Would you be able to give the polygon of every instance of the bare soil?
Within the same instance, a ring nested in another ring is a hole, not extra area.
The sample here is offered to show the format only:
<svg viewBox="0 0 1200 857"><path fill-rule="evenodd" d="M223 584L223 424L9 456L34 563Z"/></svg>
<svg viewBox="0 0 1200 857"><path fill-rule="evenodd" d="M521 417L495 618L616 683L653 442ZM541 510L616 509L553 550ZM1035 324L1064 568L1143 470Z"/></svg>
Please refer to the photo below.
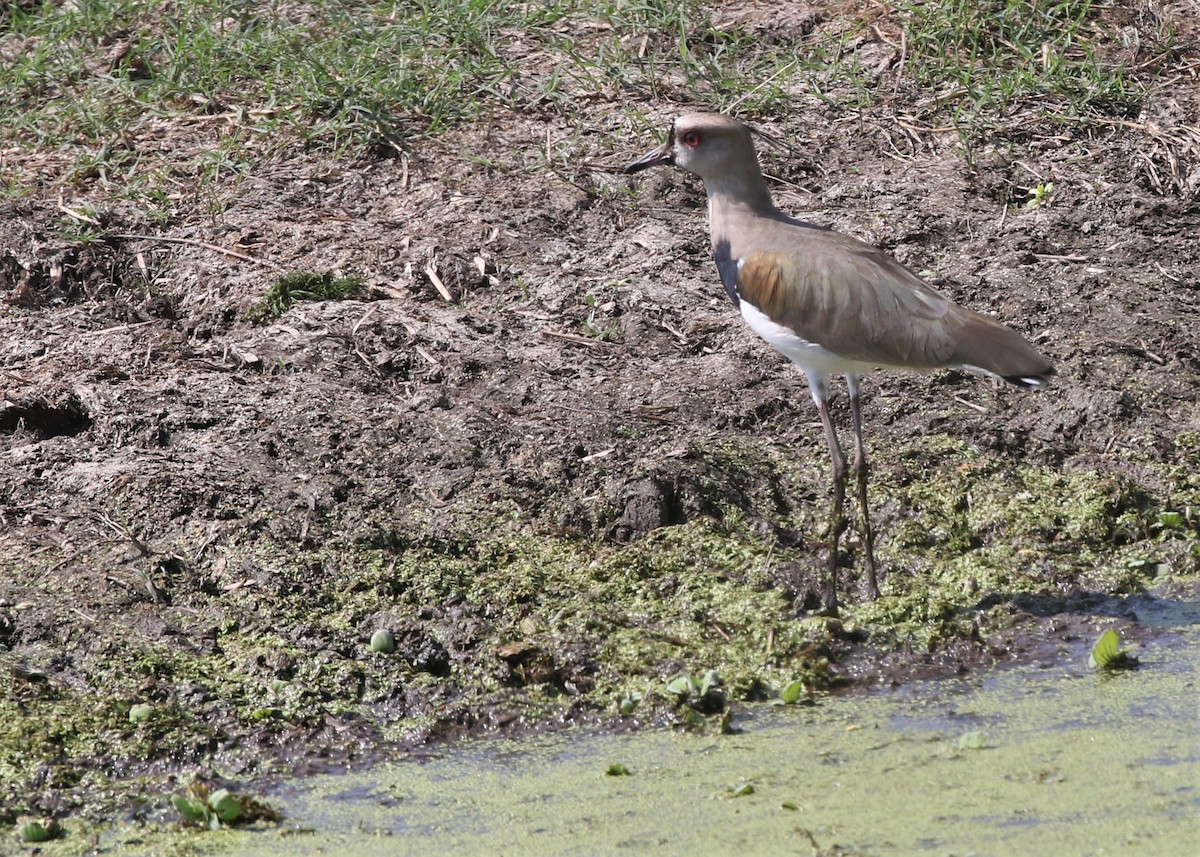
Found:
<svg viewBox="0 0 1200 857"><path fill-rule="evenodd" d="M803 378L744 327L724 297L709 253L700 183L668 169L626 179L619 167L653 143L630 127L619 104L597 101L592 135L554 115L502 113L395 154L338 163L299 148L270 156L213 199L180 195L169 223L151 222L96 176L66 184L53 153L4 155L42 160L45 184L0 207L0 549L0 646L7 710L60 718L0 800L0 818L86 804L92 776L168 776L216 767L229 776L340 758L473 730L612 718L600 656L605 632L538 635L554 574L504 604L473 600L470 581L417 607L419 585L396 571L469 555L482 576L524 551L480 553L495 532L553 539L605 557L703 519L758 544L767 560L758 587L781 594L796 618L810 613L821 567L828 459ZM762 152L780 207L879 244L961 303L1004 319L1053 358L1060 373L1051 391L1027 395L954 374L872 374L864 391L886 600L935 570L904 523L915 514L908 488L953 477L919 440L943 437L1016 484L1022 471L1110 477L1113 521L1140 521L1105 543L1047 533L1030 570L1045 585L1029 592L981 587L970 622L926 646L847 622L819 645L830 682L872 685L1014 659L1042 658L1112 615L1137 638L1137 598L1194 592L1196 510L1200 509L1200 147L1183 129L1199 108L1194 79L1157 92L1134 127L1070 128L962 153L955 133L907 126L894 115L849 116L802 97L785 121L757 121L798 150ZM300 304L270 323L251 324L245 314L285 271L353 272L369 286L364 299ZM210 117L126 144L183 150L208 146L230 130ZM184 714L148 736L119 718L138 699ZM1130 544L1140 551L1127 586L1094 585L1080 567L1117 563ZM399 666L374 666L364 643L380 625L396 631ZM1004 204L1041 182L1055 183L1049 204L1030 208ZM1154 529L1160 511L1189 509L1180 539ZM667 603L684 584L676 572L648 573ZM682 655L646 665L654 676L701 667ZM686 105L646 104L663 129ZM848 557L845 576L851 612L863 596ZM315 690L306 698L283 698L303 675ZM221 682L277 694L261 703ZM491 632L500 621L526 632L498 640ZM555 691L527 705L526 691L543 685ZM546 145L569 153L546 168ZM74 745L78 733L99 741L88 752ZM480 673L498 681L481 693Z"/></svg>

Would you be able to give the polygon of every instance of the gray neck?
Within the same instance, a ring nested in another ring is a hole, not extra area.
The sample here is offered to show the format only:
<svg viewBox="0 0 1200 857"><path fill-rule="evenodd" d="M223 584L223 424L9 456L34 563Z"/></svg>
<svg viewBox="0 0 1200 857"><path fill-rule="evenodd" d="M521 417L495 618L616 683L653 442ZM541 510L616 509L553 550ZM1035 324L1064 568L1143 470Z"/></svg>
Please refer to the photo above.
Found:
<svg viewBox="0 0 1200 857"><path fill-rule="evenodd" d="M728 207L749 210L761 215L768 215L774 212L775 208L768 188L759 170L743 170L739 173L706 179L704 183L709 203L710 215L714 209Z"/></svg>
<svg viewBox="0 0 1200 857"><path fill-rule="evenodd" d="M737 253L741 252L743 232L755 217L774 217L777 213L766 184L759 171L755 170L705 181L708 204L710 233L714 248L721 246L732 249Z"/></svg>

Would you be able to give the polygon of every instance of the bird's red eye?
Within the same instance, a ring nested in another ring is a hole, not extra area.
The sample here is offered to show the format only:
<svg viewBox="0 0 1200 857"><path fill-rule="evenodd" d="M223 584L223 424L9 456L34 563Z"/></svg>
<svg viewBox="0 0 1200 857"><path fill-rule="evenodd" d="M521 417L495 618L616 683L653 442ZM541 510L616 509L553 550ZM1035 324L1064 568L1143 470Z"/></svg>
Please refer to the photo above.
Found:
<svg viewBox="0 0 1200 857"><path fill-rule="evenodd" d="M702 135L698 132L693 130L684 132L681 136L681 141L690 148L695 148L699 147L702 141Z"/></svg>

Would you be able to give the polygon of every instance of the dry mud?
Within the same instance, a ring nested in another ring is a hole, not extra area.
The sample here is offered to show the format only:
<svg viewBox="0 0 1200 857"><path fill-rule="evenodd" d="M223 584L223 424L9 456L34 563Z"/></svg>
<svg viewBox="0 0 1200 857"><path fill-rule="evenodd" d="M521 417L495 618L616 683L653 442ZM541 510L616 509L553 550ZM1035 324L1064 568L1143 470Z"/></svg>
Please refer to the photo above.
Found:
<svg viewBox="0 0 1200 857"><path fill-rule="evenodd" d="M962 152L953 132L908 129L893 117L846 116L810 98L785 118L752 117L797 150L762 153L781 208L878 243L960 302L1005 320L1054 358L1060 374L1051 390L1029 395L956 374L869 376L864 390L885 598L903 611L863 604L849 551L845 624L809 620L821 566L828 457L803 378L744 327L721 290L708 249L700 184L668 169L626 179L619 167L655 142L634 128L618 104L598 102L591 128L567 124L557 115L502 113L395 154L338 163L303 149L277 151L212 199L180 195L169 223L152 222L97 178L63 186L53 154L44 155L45 183L0 210L0 634L6 712L26 715L0 814L74 807L98 784L217 767L228 776L351 756L464 731L612 717L614 693L713 666L714 653L750 637L771 678L759 683L748 665L727 665L733 700L762 698L789 669L820 686L875 684L1054 654L1055 646L1112 619L1137 638L1137 598L1194 596L1200 481L1200 226L1196 150L1123 127L1081 129ZM277 320L255 325L245 315L285 271L353 272L369 287L363 299L298 304ZM204 148L228 131L209 119L128 145ZM1142 123L1186 116L1191 82L1152 99ZM687 600L712 587L753 593L741 617ZM630 627L655 641L616 666L605 646ZM957 605L921 616L928 580L953 588ZM398 656L385 662L365 649L372 630L393 628ZM628 568L642 600L633 608L603 587ZM1056 188L1047 206L1007 204L1045 180ZM131 723L125 714L138 701L164 712L158 726ZM687 105L645 104L661 129ZM671 717L668 698L647 701L647 719ZM1161 512L1183 514L1179 527L1163 527Z"/></svg>

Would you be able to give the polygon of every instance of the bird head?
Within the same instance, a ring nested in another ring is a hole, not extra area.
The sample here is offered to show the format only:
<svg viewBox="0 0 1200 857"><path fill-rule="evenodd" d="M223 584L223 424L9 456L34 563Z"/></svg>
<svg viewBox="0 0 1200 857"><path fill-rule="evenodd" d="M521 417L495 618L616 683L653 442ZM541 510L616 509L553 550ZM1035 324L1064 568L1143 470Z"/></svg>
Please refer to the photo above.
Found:
<svg viewBox="0 0 1200 857"><path fill-rule="evenodd" d="M748 170L758 173L758 166L750 128L741 122L722 114L694 113L682 116L675 120L665 143L627 166L624 173L631 174L662 164L674 164L708 182L732 177L740 172Z"/></svg>

